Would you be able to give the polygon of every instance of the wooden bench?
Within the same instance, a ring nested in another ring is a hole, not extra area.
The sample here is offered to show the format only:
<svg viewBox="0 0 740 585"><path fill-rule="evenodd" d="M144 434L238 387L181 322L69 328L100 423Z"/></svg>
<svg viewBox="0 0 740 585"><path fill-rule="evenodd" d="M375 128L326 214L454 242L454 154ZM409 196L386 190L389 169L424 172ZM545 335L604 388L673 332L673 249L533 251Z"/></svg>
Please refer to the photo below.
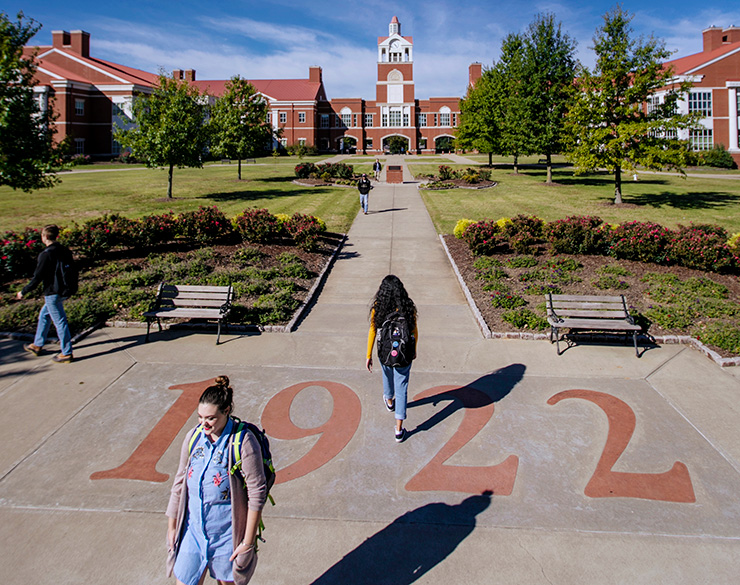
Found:
<svg viewBox="0 0 740 585"><path fill-rule="evenodd" d="M642 328L636 324L629 313L624 295L614 296L582 295L564 295L546 294L547 319L551 326L550 341L556 343L557 353L561 355L559 348L560 330L566 328L571 329L618 332L631 333L637 357L640 357L637 346L637 334Z"/></svg>
<svg viewBox="0 0 740 585"><path fill-rule="evenodd" d="M168 284L163 282L159 286L155 307L144 314L147 324L146 342L149 341L150 328L152 321L156 320L160 331L162 330L161 323L161 318L191 318L217 320L218 324L218 332L216 344L220 342L221 322L228 328L228 318L234 296L233 286L200 286Z"/></svg>

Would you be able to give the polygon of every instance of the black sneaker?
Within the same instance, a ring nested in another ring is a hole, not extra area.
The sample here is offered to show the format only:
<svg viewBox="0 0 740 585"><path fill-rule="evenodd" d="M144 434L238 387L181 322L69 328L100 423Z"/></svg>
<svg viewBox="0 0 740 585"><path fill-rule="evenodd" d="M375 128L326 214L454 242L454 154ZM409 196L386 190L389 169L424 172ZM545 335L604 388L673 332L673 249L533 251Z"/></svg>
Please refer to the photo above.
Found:
<svg viewBox="0 0 740 585"><path fill-rule="evenodd" d="M406 432L405 428L401 428L400 431L396 431L395 434L395 440L398 444L404 441L406 437Z"/></svg>
<svg viewBox="0 0 740 585"><path fill-rule="evenodd" d="M395 410L395 400L391 398L391 404L389 405L387 400L383 396L383 401L385 405L387 411L392 412L396 411Z"/></svg>

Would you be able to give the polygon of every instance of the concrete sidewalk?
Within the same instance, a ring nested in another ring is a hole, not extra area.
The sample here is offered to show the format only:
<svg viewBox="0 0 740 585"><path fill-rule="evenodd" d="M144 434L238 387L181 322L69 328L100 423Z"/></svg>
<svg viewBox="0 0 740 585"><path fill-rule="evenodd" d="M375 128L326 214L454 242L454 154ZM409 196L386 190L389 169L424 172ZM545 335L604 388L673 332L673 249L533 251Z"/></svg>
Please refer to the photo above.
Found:
<svg viewBox="0 0 740 585"><path fill-rule="evenodd" d="M75 347L76 362L64 366L24 353L20 342L0 339L0 543L3 584L164 583L165 508L182 438L194 422L198 395L211 378L225 372L235 388L236 414L266 426L281 477L272 491L278 504L265 510L266 534L253 584L455 583L590 584L735 584L740 566L740 371L719 368L697 352L679 345L649 350L638 360L629 346L581 345L558 356L548 342L483 339L446 258L411 176L403 185L376 184L370 195L370 214L356 217L346 244L311 310L292 334L230 335L217 347L212 334L181 331L156 332L145 346L141 329L103 329ZM393 440L393 417L383 408L380 373L364 371L369 303L383 275L398 274L419 307L420 344L411 375L408 441L399 445Z"/></svg>

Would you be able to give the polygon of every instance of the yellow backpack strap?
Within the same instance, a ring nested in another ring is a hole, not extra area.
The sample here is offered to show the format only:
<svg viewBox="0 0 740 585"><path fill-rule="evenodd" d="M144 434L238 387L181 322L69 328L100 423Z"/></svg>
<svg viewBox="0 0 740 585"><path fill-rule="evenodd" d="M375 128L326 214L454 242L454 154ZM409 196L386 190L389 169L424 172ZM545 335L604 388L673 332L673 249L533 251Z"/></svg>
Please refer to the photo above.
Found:
<svg viewBox="0 0 740 585"><path fill-rule="evenodd" d="M188 445L188 455L192 454L193 447L200 435L203 431L202 425L199 424L196 428L192 435Z"/></svg>
<svg viewBox="0 0 740 585"><path fill-rule="evenodd" d="M237 470L241 472L241 447L246 429L246 424L236 418L235 423L238 421L237 427L233 434L235 435L232 442L233 454L233 464L230 470L230 474L234 474Z"/></svg>

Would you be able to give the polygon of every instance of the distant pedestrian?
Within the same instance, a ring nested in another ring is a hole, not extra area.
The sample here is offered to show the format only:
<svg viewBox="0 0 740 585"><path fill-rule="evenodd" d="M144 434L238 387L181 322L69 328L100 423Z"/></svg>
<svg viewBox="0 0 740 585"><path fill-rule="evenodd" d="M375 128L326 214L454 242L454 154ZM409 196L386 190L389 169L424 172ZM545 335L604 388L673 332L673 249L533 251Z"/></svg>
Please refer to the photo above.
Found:
<svg viewBox="0 0 740 585"><path fill-rule="evenodd" d="M383 374L383 397L386 410L395 413L395 440L400 443L407 437L403 424L406 414L408 387L412 359L416 358L416 346L418 339L417 310L400 279L394 275L388 275L383 280L372 302L371 308L366 359L366 367L371 373L373 363L372 354L376 339L378 337L377 351Z"/></svg>
<svg viewBox="0 0 740 585"><path fill-rule="evenodd" d="M257 565L256 539L267 492L261 449L256 437L249 430L243 434L241 442L235 441L238 419L233 418L233 392L227 376L220 376L201 395L197 410L199 425L187 433L182 445L179 466L174 481L166 514L168 518L167 543L168 547L167 576L174 572L178 585L194 585L204 583L206 569L221 584L247 585ZM241 473L236 469L234 451L241 455Z"/></svg>
<svg viewBox="0 0 740 585"><path fill-rule="evenodd" d="M72 255L69 249L57 242L59 228L55 225L46 225L41 232L41 239L46 247L38 256L36 269L30 282L16 295L19 300L25 295L43 282L44 304L39 314L34 343L24 345L24 349L39 357L46 342L49 329L53 321L61 347L61 352L52 358L56 363L68 363L73 360L73 356L70 330L63 304L65 291L60 289L60 283L57 274L57 265L60 260L69 264L73 263Z"/></svg>
<svg viewBox="0 0 740 585"><path fill-rule="evenodd" d="M374 177L376 181L380 181L380 175L382 168L380 161L376 158L374 163L373 165Z"/></svg>
<svg viewBox="0 0 740 585"><path fill-rule="evenodd" d="M360 204L364 214L368 214L368 204L369 192L372 187L370 181L365 173L363 173L357 185L360 195Z"/></svg>

